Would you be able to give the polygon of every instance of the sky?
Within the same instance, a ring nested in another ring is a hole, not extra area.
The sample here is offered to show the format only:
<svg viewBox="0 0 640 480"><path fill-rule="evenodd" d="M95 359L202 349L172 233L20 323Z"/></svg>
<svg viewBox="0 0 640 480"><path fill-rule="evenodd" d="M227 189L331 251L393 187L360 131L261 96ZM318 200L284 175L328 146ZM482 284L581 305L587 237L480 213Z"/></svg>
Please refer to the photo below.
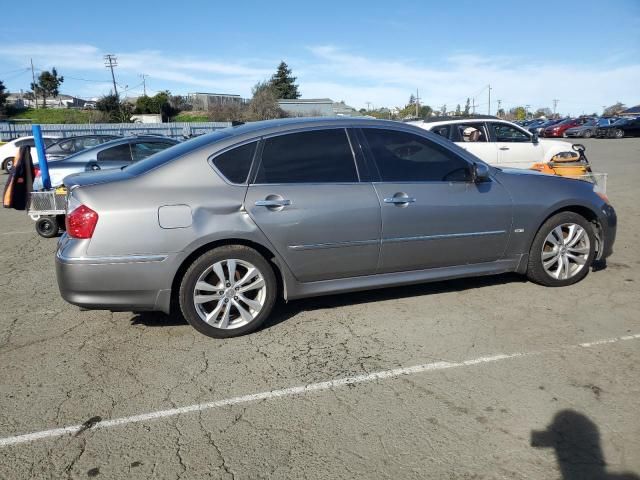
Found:
<svg viewBox="0 0 640 480"><path fill-rule="evenodd" d="M473 97L479 113L496 112L499 100L503 109L528 104L531 110L556 105L558 112L575 115L602 111L603 106L620 101L630 106L640 104L640 0L601 1L466 1L320 1L226 2L204 1L119 1L101 2L32 0L27 9L17 1L3 4L0 31L0 79L10 91L28 90L31 80L30 59L37 72L55 67L65 79L60 92L85 98L108 94L112 89L110 73L102 57L109 52L117 57L116 79L121 95L136 96L143 94L142 74L147 75L147 93L168 90L177 95L192 92L230 93L250 98L252 86L269 78L282 59L292 68L303 98L330 98L357 107L402 107L417 90L422 103L439 110L444 103L449 111Z"/></svg>

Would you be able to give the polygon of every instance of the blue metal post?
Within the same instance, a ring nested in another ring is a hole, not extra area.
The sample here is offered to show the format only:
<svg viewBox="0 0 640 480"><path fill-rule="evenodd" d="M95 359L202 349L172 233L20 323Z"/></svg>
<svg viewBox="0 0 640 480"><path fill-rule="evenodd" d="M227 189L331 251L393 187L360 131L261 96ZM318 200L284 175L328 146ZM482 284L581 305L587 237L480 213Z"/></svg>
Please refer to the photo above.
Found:
<svg viewBox="0 0 640 480"><path fill-rule="evenodd" d="M46 190L51 188L51 184L48 167L48 163L46 157L45 146L44 142L42 138L42 134L40 125L32 125L32 131L33 135L36 149L38 156L39 162L39 166L42 180L43 188Z"/></svg>

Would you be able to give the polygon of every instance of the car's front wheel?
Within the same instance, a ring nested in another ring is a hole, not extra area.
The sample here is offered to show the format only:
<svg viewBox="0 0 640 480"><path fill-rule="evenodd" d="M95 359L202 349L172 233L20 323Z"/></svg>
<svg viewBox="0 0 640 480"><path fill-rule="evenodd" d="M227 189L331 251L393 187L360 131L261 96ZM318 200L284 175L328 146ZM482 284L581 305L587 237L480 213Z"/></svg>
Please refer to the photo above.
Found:
<svg viewBox="0 0 640 480"><path fill-rule="evenodd" d="M8 174L12 172L14 164L14 158L12 157L8 158L4 161L3 167Z"/></svg>
<svg viewBox="0 0 640 480"><path fill-rule="evenodd" d="M249 247L237 245L219 247L204 253L193 262L186 272L182 280L179 293L180 308L187 321L197 330L206 335L217 338L224 338L242 335L256 330L268 317L275 303L277 288L276 278L272 267L260 253Z"/></svg>
<svg viewBox="0 0 640 480"><path fill-rule="evenodd" d="M582 216L573 212L561 212L548 219L541 227L534 238L529 255L527 275L530 280L543 285L554 287L571 285L583 279L588 273L595 254L595 237L591 224Z"/></svg>
<svg viewBox="0 0 640 480"><path fill-rule="evenodd" d="M615 136L615 138L619 139L624 137L624 131L621 129L616 129L614 134Z"/></svg>
<svg viewBox="0 0 640 480"><path fill-rule="evenodd" d="M585 138L591 138L593 134L591 130L585 130L583 136Z"/></svg>

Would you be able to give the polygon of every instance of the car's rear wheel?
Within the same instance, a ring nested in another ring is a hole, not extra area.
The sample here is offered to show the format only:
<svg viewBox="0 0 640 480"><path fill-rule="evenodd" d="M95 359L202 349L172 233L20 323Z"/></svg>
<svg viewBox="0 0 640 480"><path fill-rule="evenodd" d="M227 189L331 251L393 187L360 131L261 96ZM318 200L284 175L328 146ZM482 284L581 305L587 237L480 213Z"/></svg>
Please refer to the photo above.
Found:
<svg viewBox="0 0 640 480"><path fill-rule="evenodd" d="M217 338L224 338L242 335L256 330L269 316L276 299L277 284L273 268L261 254L249 247L238 245L219 247L205 253L196 259L187 270L182 280L179 295L180 308L187 321L197 330L206 335Z"/></svg>
<svg viewBox="0 0 640 480"><path fill-rule="evenodd" d="M616 129L614 134L615 138L617 138L619 139L624 137L624 131L621 129Z"/></svg>
<svg viewBox="0 0 640 480"><path fill-rule="evenodd" d="M591 130L585 130L583 136L585 138L591 138L593 134Z"/></svg>
<svg viewBox="0 0 640 480"><path fill-rule="evenodd" d="M7 158L4 162L3 167L5 169L6 173L11 173L12 169L13 171L14 161L14 157L9 157L11 158Z"/></svg>
<svg viewBox="0 0 640 480"><path fill-rule="evenodd" d="M587 275L595 254L595 238L591 224L581 215L571 212L561 212L548 219L537 232L530 250L527 275L530 280L543 285L552 287L567 286L580 281Z"/></svg>

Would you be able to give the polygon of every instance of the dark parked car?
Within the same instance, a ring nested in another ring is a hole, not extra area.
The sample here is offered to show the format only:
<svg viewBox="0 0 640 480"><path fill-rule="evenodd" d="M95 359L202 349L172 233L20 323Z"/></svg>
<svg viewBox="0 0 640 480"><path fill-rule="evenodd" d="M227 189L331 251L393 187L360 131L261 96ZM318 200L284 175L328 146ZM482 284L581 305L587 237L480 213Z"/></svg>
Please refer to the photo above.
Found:
<svg viewBox="0 0 640 480"><path fill-rule="evenodd" d="M81 151L49 165L49 171L52 187L62 185L65 176L88 171L95 171L121 168L148 157L153 154L175 145L179 142L171 138L159 136L142 136L126 137L110 141L89 149ZM42 189L42 181L39 173L34 182L34 190Z"/></svg>
<svg viewBox="0 0 640 480"><path fill-rule="evenodd" d="M132 311L154 310L180 312L199 332L216 337L230 337L254 331L268 318L278 296L288 300L325 294L516 271L543 285L556 287L574 284L586 276L594 259L606 258L611 253L616 231L616 214L608 202L589 182L524 170L495 169L438 134L410 125L383 120L298 118L257 122L222 130L190 140L123 169L77 175L64 179L68 189L67 228L56 253L57 280L63 299L86 308Z"/></svg>
<svg viewBox="0 0 640 480"><path fill-rule="evenodd" d="M600 127L597 130L597 137L621 138L628 136L640 136L640 117L624 117L626 118L621 118L609 125Z"/></svg>
<svg viewBox="0 0 640 480"><path fill-rule="evenodd" d="M568 128L564 133L564 137L576 137L589 138L596 135L597 128L600 127L609 125L614 119L601 117L603 118L592 118L583 124L579 126Z"/></svg>
<svg viewBox="0 0 640 480"><path fill-rule="evenodd" d="M582 125L590 119L586 117L581 117L579 118L568 118L562 121L552 125L548 126L543 130L542 135L544 137L563 137L566 130L570 128L576 127Z"/></svg>
<svg viewBox="0 0 640 480"><path fill-rule="evenodd" d="M94 135L83 135L70 137L62 139L59 141L46 147L46 154L47 160L51 161L58 160L87 149L121 137L114 135L105 135L98 134Z"/></svg>

